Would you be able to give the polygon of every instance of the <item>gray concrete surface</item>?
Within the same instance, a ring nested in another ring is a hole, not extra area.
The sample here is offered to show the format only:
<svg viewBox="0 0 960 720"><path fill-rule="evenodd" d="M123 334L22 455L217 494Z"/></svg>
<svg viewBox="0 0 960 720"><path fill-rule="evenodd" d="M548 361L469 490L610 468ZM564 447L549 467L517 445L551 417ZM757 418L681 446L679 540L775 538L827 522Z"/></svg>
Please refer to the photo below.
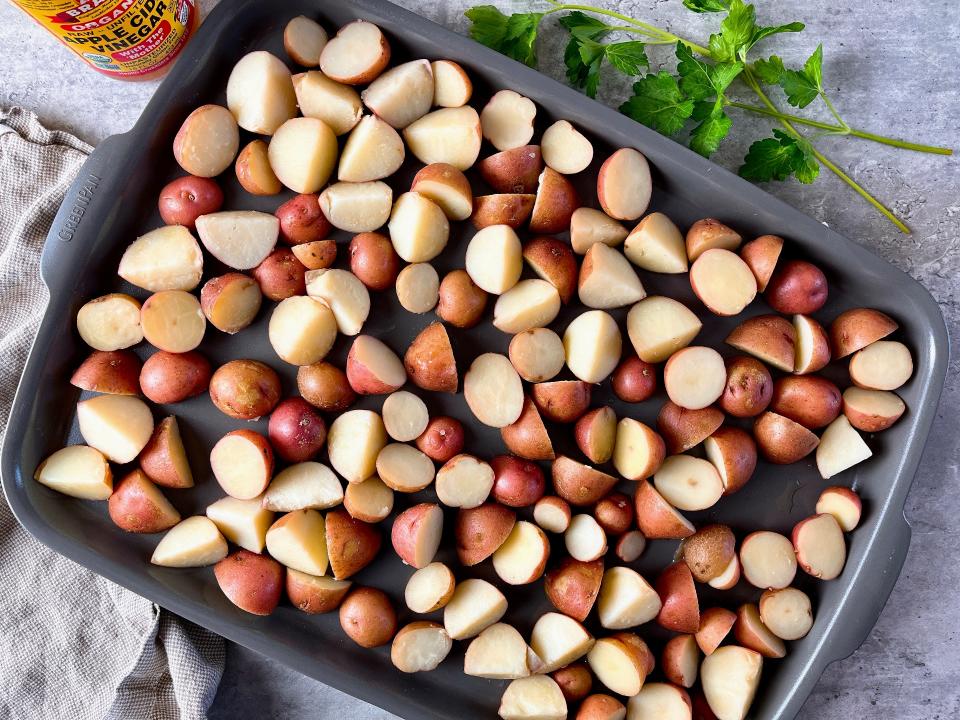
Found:
<svg viewBox="0 0 960 720"><path fill-rule="evenodd" d="M960 501L957 416L960 411L960 391L955 380L960 359L955 352L934 431L906 506L914 537L903 573L872 635L857 653L828 669L800 716L805 720L894 717L904 720L946 720L960 717L960 658L956 617L960 611L960 536L957 529ZM788 0L760 5L764 22L803 20L809 29L801 38L777 39L768 46L791 60L803 59L821 39L825 45L825 78L838 107L851 125L937 144L960 144L960 81L956 72L960 12L954 0L921 0L908 4L886 0L839 3L829 0ZM828 139L820 143L825 152L901 215L915 232L904 237L828 173L810 187L791 183L772 184L766 189L872 250L920 280L940 303L953 338L960 337L960 166L957 159L916 154L854 140ZM156 84L119 84L85 70L38 27L8 3L0 3L0 105L18 104L35 110L48 125L69 130L92 143L131 127ZM217 720L328 718L388 718L392 716L234 645L229 645L227 671L210 715ZM706 38L709 19L688 14L678 0L621 1L607 5L697 38ZM719 163L735 168L752 139L769 134L769 122L738 115L734 137L717 156ZM401 4L447 26L466 31L462 11L471 4L462 0L399 0ZM540 49L544 70L562 78L561 38L548 36ZM628 90L625 82L609 83L600 98L618 104ZM52 68L72 75L48 74Z"/></svg>

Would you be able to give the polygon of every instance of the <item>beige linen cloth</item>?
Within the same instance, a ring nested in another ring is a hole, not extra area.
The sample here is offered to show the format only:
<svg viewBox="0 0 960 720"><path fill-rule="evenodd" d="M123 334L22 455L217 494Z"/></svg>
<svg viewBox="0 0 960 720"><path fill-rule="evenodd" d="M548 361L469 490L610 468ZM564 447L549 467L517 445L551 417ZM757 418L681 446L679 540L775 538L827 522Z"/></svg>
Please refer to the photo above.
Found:
<svg viewBox="0 0 960 720"><path fill-rule="evenodd" d="M185 621L59 555L37 542L17 522L0 494L0 720L202 720L216 692L224 664L223 639ZM0 431L2 437L14 392L48 296L39 274L39 257L49 227L66 190L92 148L66 133L46 130L28 110L0 110L0 330Z"/></svg>

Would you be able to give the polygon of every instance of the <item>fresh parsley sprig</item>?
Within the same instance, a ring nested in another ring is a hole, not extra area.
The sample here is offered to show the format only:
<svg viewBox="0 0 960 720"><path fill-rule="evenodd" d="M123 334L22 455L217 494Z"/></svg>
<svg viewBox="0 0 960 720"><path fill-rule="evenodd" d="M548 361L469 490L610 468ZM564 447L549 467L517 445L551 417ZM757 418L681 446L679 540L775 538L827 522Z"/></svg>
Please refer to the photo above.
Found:
<svg viewBox="0 0 960 720"><path fill-rule="evenodd" d="M757 23L755 6L739 0L683 0L684 6L696 13L724 14L717 32L711 34L705 46L648 23L605 8L546 0L549 5L541 11L505 15L492 5L475 6L465 13L472 22L470 33L478 41L535 68L537 34L544 18L560 12L559 23L570 35L564 55L568 81L592 97L596 96L605 62L624 75L636 77L632 96L621 105L620 111L668 136L685 136L690 148L707 157L716 151L733 126L729 108L770 117L780 125L770 137L753 142L739 170L741 176L754 181L785 180L791 176L803 183L814 182L822 166L831 171L904 232L910 230L886 207L818 150L813 143L823 136L852 136L900 148L949 156L953 150L892 138L851 127L839 114L824 87L822 43L800 68L788 68L778 55L754 60L750 53L763 40L777 34L802 32L803 22L763 27ZM781 111L763 88L779 88L788 105L801 110L820 100L835 122L824 122L802 115ZM643 73L649 68L648 47L672 45L677 59L676 72ZM730 97L728 91L735 82L755 95L761 104L746 103ZM798 125L820 131L810 137L803 134Z"/></svg>

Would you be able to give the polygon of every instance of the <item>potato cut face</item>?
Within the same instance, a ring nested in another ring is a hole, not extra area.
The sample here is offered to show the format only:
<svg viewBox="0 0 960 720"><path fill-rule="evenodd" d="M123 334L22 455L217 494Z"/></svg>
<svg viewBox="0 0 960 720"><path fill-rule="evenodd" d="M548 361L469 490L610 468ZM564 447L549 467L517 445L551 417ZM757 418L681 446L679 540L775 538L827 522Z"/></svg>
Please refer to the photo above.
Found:
<svg viewBox="0 0 960 720"><path fill-rule="evenodd" d="M224 497L207 507L206 516L213 521L227 540L250 552L260 553L265 549L266 534L274 518L274 512L263 508L261 497L244 500L231 497Z"/></svg>
<svg viewBox="0 0 960 720"><path fill-rule="evenodd" d="M80 402L77 406L77 415L80 432L88 444L101 452L111 461L122 464L133 461L150 440L154 426L152 414L148 406L136 396L101 395Z"/></svg>
<svg viewBox="0 0 960 720"><path fill-rule="evenodd" d="M279 233L279 221L275 216L255 211L224 211L201 216L196 221L197 232L205 248L216 258L230 267L240 270L251 269L260 264L270 253L276 244Z"/></svg>
<svg viewBox="0 0 960 720"><path fill-rule="evenodd" d="M318 71L309 71L292 77L299 107L304 117L310 117L323 121L337 136L345 134L355 127L362 117L362 103L358 92L351 86L337 82Z"/></svg>
<svg viewBox="0 0 960 720"><path fill-rule="evenodd" d="M283 61L266 51L254 51L244 56L234 67L228 80L226 91L228 107L235 117L239 126L252 132L268 135L273 134L283 123L296 115L296 98L289 69Z"/></svg>
<svg viewBox="0 0 960 720"><path fill-rule="evenodd" d="M329 467L317 462L307 461L292 465L279 472L273 479L263 497L263 505L267 509L279 512L288 512L304 509L324 509L338 505L343 500L344 490L339 480Z"/></svg>
<svg viewBox="0 0 960 720"><path fill-rule="evenodd" d="M203 268L202 250L187 228L179 225L161 227L138 238L125 250L118 269L118 274L127 281L151 292L163 290L193 290L199 283Z"/></svg>
<svg viewBox="0 0 960 720"><path fill-rule="evenodd" d="M193 516L183 520L167 532L155 549L151 559L152 564L174 568L201 567L211 565L226 557L228 550L227 542L214 522L205 516Z"/></svg>
<svg viewBox="0 0 960 720"><path fill-rule="evenodd" d="M58 450L41 463L34 476L36 481L54 490L73 497L92 500L106 500L110 495L113 488L111 468L103 454L95 448L83 445L74 445Z"/></svg>

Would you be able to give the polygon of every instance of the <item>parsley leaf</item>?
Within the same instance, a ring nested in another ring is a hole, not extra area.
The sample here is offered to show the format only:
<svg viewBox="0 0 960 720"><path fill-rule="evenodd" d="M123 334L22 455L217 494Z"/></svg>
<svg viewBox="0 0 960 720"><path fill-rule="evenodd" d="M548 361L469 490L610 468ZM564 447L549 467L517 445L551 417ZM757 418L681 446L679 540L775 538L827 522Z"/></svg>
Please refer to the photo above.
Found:
<svg viewBox="0 0 960 720"><path fill-rule="evenodd" d="M605 58L620 72L632 76L640 73L641 68L649 65L643 42L637 41L629 41L606 44L599 42L608 35L608 25L579 11L574 11L560 18L560 24L569 31L571 36L565 49L564 58L567 70L566 74L568 79L574 86L582 88L588 96L594 97L597 91L602 63Z"/></svg>
<svg viewBox="0 0 960 720"><path fill-rule="evenodd" d="M818 47L806 62L802 70L785 70L780 80L780 84L787 96L787 100L791 105L801 108L806 107L823 92L822 81L822 45L818 45Z"/></svg>
<svg viewBox="0 0 960 720"><path fill-rule="evenodd" d="M785 68L781 58L773 54L769 59L760 59L753 62L753 71L756 76L762 83L770 85L778 85L785 71Z"/></svg>
<svg viewBox="0 0 960 720"><path fill-rule="evenodd" d="M755 9L753 5L745 5L742 0L731 0L728 14L721 23L720 34L711 34L708 45L711 56L716 62L726 62L735 60L742 57L751 44L752 39L757 30L755 19Z"/></svg>
<svg viewBox="0 0 960 720"><path fill-rule="evenodd" d="M757 181L784 180L794 173L800 182L811 183L819 174L819 165L812 153L812 149L808 141L791 136L782 131L773 129L774 138L768 138L752 143L743 164L739 170L739 174L746 179Z"/></svg>
<svg viewBox="0 0 960 720"><path fill-rule="evenodd" d="M723 105L719 101L709 106L709 111L698 126L691 132L689 145L691 149L707 158L717 150L721 142L729 132L732 122L723 110ZM701 116L705 112L704 108L695 108L694 115Z"/></svg>
<svg viewBox="0 0 960 720"><path fill-rule="evenodd" d="M580 11L574 11L559 17L559 23L571 33L586 31L588 32L582 36L592 39L596 39L606 31L606 27L605 23L594 17L588 15Z"/></svg>
<svg viewBox="0 0 960 720"><path fill-rule="evenodd" d="M695 13L714 12L722 12L727 10L729 6L729 0L683 0L683 5Z"/></svg>
<svg viewBox="0 0 960 720"><path fill-rule="evenodd" d="M680 131L693 112L694 101L684 96L674 76L666 71L661 71L657 74L648 74L633 85L634 95L620 106L620 111L633 119L657 130L665 135L673 135Z"/></svg>
<svg viewBox="0 0 960 720"><path fill-rule="evenodd" d="M776 34L791 32L801 32L806 26L801 22L794 22L787 24L778 26L760 27L756 28L746 49L748 50L766 37Z"/></svg>
<svg viewBox="0 0 960 720"><path fill-rule="evenodd" d="M483 44L531 67L536 66L536 56L535 43L539 24L544 13L517 13L507 16L493 6L484 5L471 8L465 12L466 17L471 20L470 34L472 38Z"/></svg>
<svg viewBox="0 0 960 720"><path fill-rule="evenodd" d="M682 43L677 43L676 52L678 60L677 70L681 77L680 87L687 96L695 100L704 100L715 96L720 97L733 80L739 75L743 68L741 62L723 63L712 65L701 60L694 55L690 48Z"/></svg>
<svg viewBox="0 0 960 720"><path fill-rule="evenodd" d="M645 45L639 41L624 41L626 42L613 43L606 46L606 56L609 61L616 69L625 74L631 76L639 74L642 67L647 67L649 62L645 52Z"/></svg>

